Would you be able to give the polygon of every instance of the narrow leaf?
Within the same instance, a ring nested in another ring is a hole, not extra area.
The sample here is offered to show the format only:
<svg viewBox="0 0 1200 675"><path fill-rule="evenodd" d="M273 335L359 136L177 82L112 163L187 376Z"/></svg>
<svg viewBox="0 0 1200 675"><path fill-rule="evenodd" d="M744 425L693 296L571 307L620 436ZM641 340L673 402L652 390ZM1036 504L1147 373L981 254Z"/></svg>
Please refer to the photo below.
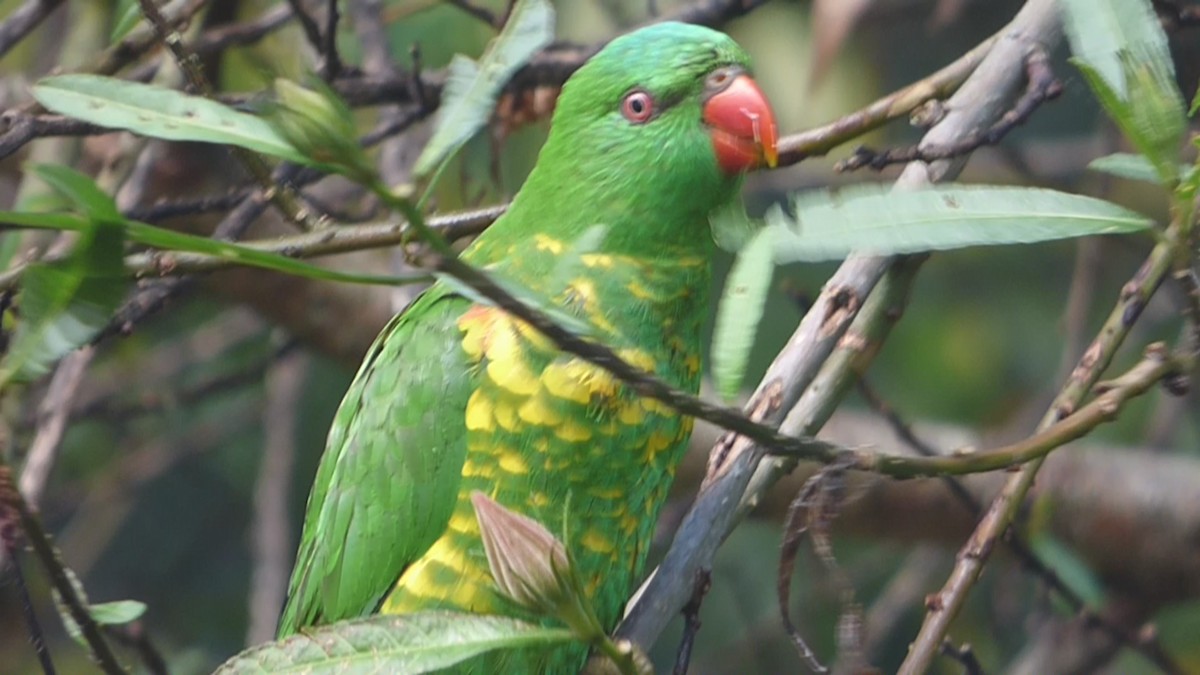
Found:
<svg viewBox="0 0 1200 675"><path fill-rule="evenodd" d="M1044 533L1031 539L1032 548L1039 558L1053 570L1060 579L1091 607L1098 608L1105 605L1105 593L1103 584L1089 566L1076 552L1056 538L1046 533Z"/></svg>
<svg viewBox="0 0 1200 675"><path fill-rule="evenodd" d="M1177 157L1186 126L1184 101L1175 81L1175 73L1166 36L1149 0L1063 0L1064 22L1076 62L1105 108L1140 152L1146 155L1154 165L1162 183L1172 185L1179 179Z"/></svg>
<svg viewBox="0 0 1200 675"><path fill-rule="evenodd" d="M225 259L232 263L276 271L312 279L357 284L402 285L427 280L428 275L397 276L348 273L330 269L275 253L255 248L249 245L223 241L168 230L136 221L125 220L126 233L132 241L164 250L205 254Z"/></svg>
<svg viewBox="0 0 1200 675"><path fill-rule="evenodd" d="M12 380L29 380L44 373L61 357L84 344L104 326L125 295L129 282L123 266L123 239L120 224L94 219L83 229L70 254L61 261L33 264L25 271L20 299L21 317L10 349L0 366L0 386Z"/></svg>
<svg viewBox="0 0 1200 675"><path fill-rule="evenodd" d="M218 668L214 675L261 675L265 673L348 674L387 673L402 675L428 672L449 667L492 650L559 646L573 641L571 632L565 629L543 627L504 617L439 611L431 611L399 616L381 615L323 626L279 641L250 648L235 656Z"/></svg>
<svg viewBox="0 0 1200 675"><path fill-rule="evenodd" d="M233 145L306 165L313 163L279 136L268 122L256 116L241 112L215 101L156 86L95 75L72 74L43 78L33 88L34 98L49 110L107 128L121 129L160 139Z"/></svg>
<svg viewBox="0 0 1200 675"><path fill-rule="evenodd" d="M77 209L90 218L112 222L116 222L122 219L114 200L106 193L88 176L64 165L40 164L30 168L35 174L72 203Z"/></svg>
<svg viewBox="0 0 1200 675"><path fill-rule="evenodd" d="M114 22L110 34L110 42L114 43L124 38L137 24L142 17L141 7L137 0L118 0L112 15L118 18Z"/></svg>
<svg viewBox="0 0 1200 675"><path fill-rule="evenodd" d="M231 263L271 270L311 279L355 284L400 285L429 280L428 275L397 276L361 274L337 271L256 247L252 244L241 244L192 235L122 218L117 223L130 241L165 251L201 254L223 259ZM9 225L16 227L73 231L82 231L90 227L89 222L73 214L36 214L0 211L0 226ZM169 260L164 260L164 266L169 268Z"/></svg>
<svg viewBox="0 0 1200 675"><path fill-rule="evenodd" d="M88 220L76 214L62 213L12 212L0 211L0 229L19 228L25 228L48 229L64 231L79 231L88 227Z"/></svg>
<svg viewBox="0 0 1200 675"><path fill-rule="evenodd" d="M1167 79L1173 80L1174 70L1166 36L1149 0L1060 0L1064 25L1074 56L1091 67L1110 84L1122 99L1130 100L1130 92L1120 57L1121 50L1137 49L1149 66L1167 75Z"/></svg>
<svg viewBox="0 0 1200 675"><path fill-rule="evenodd" d="M497 95L513 74L541 49L553 40L554 10L547 0L520 0L514 4L508 21L499 35L494 39L477 64L458 54L451 62L434 133L418 159L414 171L419 176L425 175L454 153L486 124L492 113Z"/></svg>
<svg viewBox="0 0 1200 675"><path fill-rule="evenodd" d="M834 191L813 191L793 196L794 218L777 207L768 212L766 219L772 235L776 263L841 259L853 251L896 254L987 245L1029 243L1084 236L1137 232L1149 228L1153 221L1143 215L1099 199L1038 188L986 186L949 186L909 192L891 191L876 185L861 185Z"/></svg>
<svg viewBox="0 0 1200 675"><path fill-rule="evenodd" d="M90 605L89 612L94 620L101 625L123 625L136 620L144 614L147 608L144 603L132 600L122 600Z"/></svg>
<svg viewBox="0 0 1200 675"><path fill-rule="evenodd" d="M717 390L726 400L734 398L742 385L749 356L762 315L773 272L772 254L773 234L769 229L761 229L740 251L727 279L717 314L712 347L713 374Z"/></svg>
<svg viewBox="0 0 1200 675"><path fill-rule="evenodd" d="M1155 183L1159 183L1160 179L1153 164L1145 156L1126 153L1116 153L1092 160L1086 167L1090 170L1104 173L1131 180Z"/></svg>

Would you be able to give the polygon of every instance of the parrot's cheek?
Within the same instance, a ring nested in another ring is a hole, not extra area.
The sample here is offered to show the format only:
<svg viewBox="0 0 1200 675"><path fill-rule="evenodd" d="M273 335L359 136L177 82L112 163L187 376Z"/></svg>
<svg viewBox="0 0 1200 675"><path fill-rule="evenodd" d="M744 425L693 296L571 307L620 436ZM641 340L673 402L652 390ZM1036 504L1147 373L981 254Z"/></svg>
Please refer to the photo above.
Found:
<svg viewBox="0 0 1200 675"><path fill-rule="evenodd" d="M707 99L703 108L703 118L709 128L715 155L721 169L728 174L736 174L764 166L775 168L778 159L777 148L778 133L774 113L757 83L747 75L741 73L725 88Z"/></svg>

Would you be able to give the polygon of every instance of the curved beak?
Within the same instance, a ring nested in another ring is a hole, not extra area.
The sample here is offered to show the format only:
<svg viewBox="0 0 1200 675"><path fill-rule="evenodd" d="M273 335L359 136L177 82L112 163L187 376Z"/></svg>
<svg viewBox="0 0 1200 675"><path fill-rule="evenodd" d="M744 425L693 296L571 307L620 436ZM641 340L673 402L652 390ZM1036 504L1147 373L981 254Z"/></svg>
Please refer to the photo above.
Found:
<svg viewBox="0 0 1200 675"><path fill-rule="evenodd" d="M734 174L765 166L772 168L776 166L778 160L777 147L778 133L774 114L762 91L751 77L743 73L738 75L723 89L709 97L703 106L703 119L710 128L714 150L720 166L726 173Z"/></svg>

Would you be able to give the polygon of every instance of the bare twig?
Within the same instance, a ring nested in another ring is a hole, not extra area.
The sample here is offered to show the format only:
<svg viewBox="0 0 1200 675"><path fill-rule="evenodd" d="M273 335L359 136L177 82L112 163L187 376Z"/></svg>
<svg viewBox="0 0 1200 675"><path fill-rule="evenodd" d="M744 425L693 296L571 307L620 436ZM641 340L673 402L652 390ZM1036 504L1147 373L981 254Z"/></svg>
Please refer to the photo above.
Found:
<svg viewBox="0 0 1200 675"><path fill-rule="evenodd" d="M781 165L790 165L809 157L823 155L838 146L894 120L906 117L931 101L939 100L953 93L974 70L998 40L998 34L982 42L947 66L921 80L883 97L857 111L843 116L831 123L779 139L779 161Z"/></svg>
<svg viewBox="0 0 1200 675"><path fill-rule="evenodd" d="M1138 383L1140 375L1162 368L1154 377L1154 382L1177 373L1189 373L1195 366L1192 353L1168 355L1161 346L1151 348L1141 363L1116 381L1117 389L1110 389L1078 412L1073 413L1110 363L1114 355L1147 303L1169 272L1180 251L1189 239L1191 222L1177 220L1171 224L1134 277L1122 290L1118 301L1101 330L1084 354L1039 426L1040 431L1031 440L1068 421L1087 410L1090 414L1103 413L1105 397L1128 385L1145 392L1146 381ZM980 575L994 545L1008 528L1045 458L1044 453L1029 457L1030 462L1008 480L961 551L954 570L936 597L900 673L914 675L927 669L949 629L949 624L965 601L966 595Z"/></svg>
<svg viewBox="0 0 1200 675"><path fill-rule="evenodd" d="M74 398L84 374L95 353L94 347L86 346L64 357L56 368L45 395L38 408L38 428L21 472L19 488L28 503L36 507L39 502L59 447Z"/></svg>
<svg viewBox="0 0 1200 675"><path fill-rule="evenodd" d="M229 150L239 162L258 183L263 192L280 210L287 219L309 230L320 229L322 220L285 181L277 182L265 160L258 154L232 145ZM214 92L203 71L197 54L184 44L182 37L167 22L155 4L153 0L139 0L144 15L154 27L159 37L172 53L192 90L199 95L211 98Z"/></svg>
<svg viewBox="0 0 1200 675"><path fill-rule="evenodd" d="M697 574L692 595L687 604L683 607L682 612L684 619L684 630L677 653L675 663L672 671L673 675L686 675L688 671L693 647L697 634L701 627L699 613L704 598L711 586L711 572L707 570L700 570Z"/></svg>
<svg viewBox="0 0 1200 675"><path fill-rule="evenodd" d="M461 10L465 13L481 21L494 29L499 30L503 24L503 18L498 16L490 10L480 6L468 0L444 0L449 4Z"/></svg>
<svg viewBox="0 0 1200 675"><path fill-rule="evenodd" d="M1062 91L1062 85L1054 76L1049 64L1049 58L1044 50L1035 46L1026 58L1025 68L1027 83L1025 92L999 121L983 131L966 135L949 145L936 147L915 146L878 152L864 146L857 148L852 156L838 163L835 169L840 172L849 172L865 167L881 170L888 166L918 160L928 162L965 156L983 146L997 144L1011 131L1026 121L1040 105L1059 96Z"/></svg>
<svg viewBox="0 0 1200 675"><path fill-rule="evenodd" d="M286 0L286 4L291 8L292 15L296 18L300 25L307 41L313 50L321 55L324 41L316 19L305 8L303 0Z"/></svg>
<svg viewBox="0 0 1200 675"><path fill-rule="evenodd" d="M166 661L161 652L151 640L142 621L138 620L127 624L106 626L106 631L119 643L133 650L138 656L148 672L152 675L169 675L169 670Z"/></svg>
<svg viewBox="0 0 1200 675"><path fill-rule="evenodd" d="M293 547L288 522L288 497L296 446L297 407L307 369L303 355L294 354L275 363L268 375L266 383L266 406L263 414L264 448L254 491L253 516L250 541L253 565L248 604L248 624L246 644L251 645L271 640L275 633L279 610L285 600Z"/></svg>
<svg viewBox="0 0 1200 675"><path fill-rule="evenodd" d="M11 468L0 457L0 508L11 509L17 513L24 535L47 574L71 617L75 622L97 665L108 675L125 675L126 671L122 668L84 602L79 596L56 550L43 530L39 519L21 495L14 482Z"/></svg>
<svg viewBox="0 0 1200 675"><path fill-rule="evenodd" d="M7 553L7 561L13 572L18 595L18 599L29 636L29 641L33 647L44 675L55 675L56 671L45 639L45 635L33 606L27 583L22 570L17 549L15 532L10 535L1 533L9 528L0 523L0 535L3 539L3 551ZM0 572L4 567L0 565Z"/></svg>
<svg viewBox="0 0 1200 675"><path fill-rule="evenodd" d="M985 675L985 672L978 660L969 644L964 644L960 647L956 646L948 639L941 644L940 653L952 659L962 665L964 675Z"/></svg>
<svg viewBox="0 0 1200 675"><path fill-rule="evenodd" d="M63 0L26 0L23 4L11 13L0 25L0 58L14 46L18 43L43 20L61 4Z"/></svg>

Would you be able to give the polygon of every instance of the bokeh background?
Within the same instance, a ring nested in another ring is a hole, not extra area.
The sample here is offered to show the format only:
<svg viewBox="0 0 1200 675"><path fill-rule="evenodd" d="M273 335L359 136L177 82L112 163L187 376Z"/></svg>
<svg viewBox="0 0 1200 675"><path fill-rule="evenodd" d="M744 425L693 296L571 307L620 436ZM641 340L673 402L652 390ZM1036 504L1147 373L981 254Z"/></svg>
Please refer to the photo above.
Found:
<svg viewBox="0 0 1200 675"><path fill-rule="evenodd" d="M272 594L255 592L287 575L305 499L333 412L370 338L406 296L388 289L337 288L241 270L207 276L125 337L105 342L86 376L39 506L46 525L94 601L135 599L148 604L141 626L176 673L201 673L270 632ZM1028 433L1150 246L1148 238L1120 238L938 253L925 264L904 316L865 377L874 393L939 448L990 445ZM1021 3L1010 0L868 0L837 2L777 0L723 26L753 54L759 82L775 105L783 134L828 122L949 63L1007 23ZM1133 403L1119 419L1063 453L1084 464L1048 470L1042 488L1072 490L1073 502L1027 513L1033 532L1093 528L1078 540L1111 544L1064 557L1060 575L1103 608L1125 608L1139 620L1154 620L1162 642L1180 662L1200 673L1200 529L1155 555L1195 563L1192 580L1126 578L1104 556L1136 557L1120 523L1090 522L1088 504L1104 504L1116 489L1142 484L1161 501L1161 512L1143 526L1173 527L1200 490L1196 399L1155 392ZM953 502L919 486L885 486L863 479L853 483L843 522L834 523L835 552L872 621L868 659L885 673L896 669L923 616L925 595L939 588L974 521ZM803 478L778 485L772 499L728 541L717 561L692 661L693 673L797 673L802 666L779 622L775 586L782 514ZM974 153L962 182L1039 185L1105 197L1164 220L1166 200L1158 189L1088 173L1087 162L1123 146L1062 52L1053 62L1065 92L998 145ZM1072 615L1003 552L995 557L951 633L957 642L970 642L988 672L1026 672L1035 649L1052 644ZM517 129L501 142L485 133L469 145L437 190L437 209L444 212L500 202L519 186L548 127L545 120ZM62 52L87 32L101 45L128 3L70 0L0 62L0 108L28 101L27 85L69 57ZM439 70L456 52L478 55L493 32L449 2L384 0L380 16L398 66L411 68L411 46L419 45L424 69ZM303 74L311 56L294 21L254 44L208 59L206 66L225 92L258 92L275 76ZM835 265L807 265L779 269L754 351L751 383L784 342ZM564 41L588 46L686 3L670 1L558 0L558 36ZM146 199L222 193L237 176L220 148L166 145ZM801 555L793 584L792 615L818 654L831 659L841 602L836 586L808 551ZM863 181L890 181L898 171L836 174L832 166L853 148L846 148L748 180L745 197L751 211L760 211L792 191ZM38 673L11 576L0 576L0 673ZM61 673L90 672L85 653L63 633L44 577L28 557L22 566ZM861 395L853 394L829 426L833 437L888 448L901 444ZM1152 340L1175 338L1181 326L1172 288L1163 290L1139 323L1114 368L1128 366ZM19 464L36 430L45 383L7 395L2 406L14 457ZM662 546L697 486L714 432L701 429L662 522ZM279 4L265 0L213 0L195 28L206 29L254 18ZM1200 29L1181 28L1171 34L1186 99L1196 87ZM0 204L7 209L23 188L26 151L0 161ZM120 142L115 135L87 139L78 147L76 167L97 171ZM370 212L359 197L332 181L320 195L349 218ZM921 130L896 123L861 140L877 147L915 142ZM379 250L335 262L356 269L389 269L395 253ZM1147 662L1125 649L1102 672L1156 672ZM673 664L678 629L662 637L652 656L664 671ZM361 59L353 26L345 23L340 43L345 60ZM426 129L416 128L393 156L414 158ZM212 228L211 216L170 221L193 232ZM1113 481L1077 486L1071 478L1103 469ZM357 113L365 130L379 113L370 107ZM24 2L0 0L0 20ZM938 672L960 672L961 666L944 659ZM257 232L264 237L281 226L264 221ZM970 483L984 496L992 480ZM504 1L475 3L502 11Z"/></svg>

